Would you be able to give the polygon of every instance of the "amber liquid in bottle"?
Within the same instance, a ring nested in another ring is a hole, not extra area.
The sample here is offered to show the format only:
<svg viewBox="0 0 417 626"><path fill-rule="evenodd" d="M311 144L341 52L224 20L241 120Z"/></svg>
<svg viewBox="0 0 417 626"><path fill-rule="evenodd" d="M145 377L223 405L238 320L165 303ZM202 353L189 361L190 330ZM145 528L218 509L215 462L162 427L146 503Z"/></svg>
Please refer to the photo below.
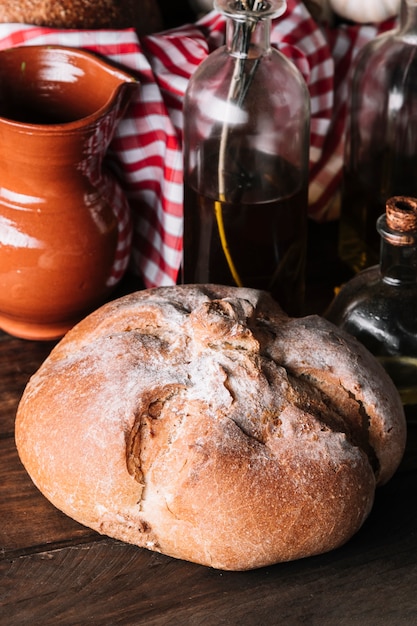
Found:
<svg viewBox="0 0 417 626"><path fill-rule="evenodd" d="M396 356L392 357L380 357L379 360L392 379L398 390L403 404L407 407L413 407L414 411L414 419L416 419L417 395L417 389L416 385L417 375L417 358L411 357L401 357Z"/></svg>
<svg viewBox="0 0 417 626"><path fill-rule="evenodd" d="M417 156L408 158L397 152L387 150L383 152L376 152L370 155L368 161L361 164L361 168L356 171L351 171L349 167L345 167L343 188L342 211L340 226L339 255L354 271L358 272L379 262L380 248L380 237L375 227L378 217L384 213L387 199L399 195L412 197L417 195Z"/></svg>
<svg viewBox="0 0 417 626"><path fill-rule="evenodd" d="M184 187L184 253L183 278L186 283L220 283L268 290L289 315L300 315L303 309L305 265L307 188L297 188L297 171L281 158L253 152L244 159L245 170L232 159L228 160L228 170L226 177L228 188L226 203L210 195L210 189L218 190L217 180L216 159L212 159L213 167L205 167L204 193L198 193L193 186L193 175ZM294 179L294 194L283 196L280 188L291 189L288 180ZM270 200L262 202L256 202L261 187L263 197ZM246 175L246 171L255 172L256 180ZM232 273L231 266L235 269L236 274ZM227 252L232 262L228 261ZM257 162L255 168L252 160Z"/></svg>

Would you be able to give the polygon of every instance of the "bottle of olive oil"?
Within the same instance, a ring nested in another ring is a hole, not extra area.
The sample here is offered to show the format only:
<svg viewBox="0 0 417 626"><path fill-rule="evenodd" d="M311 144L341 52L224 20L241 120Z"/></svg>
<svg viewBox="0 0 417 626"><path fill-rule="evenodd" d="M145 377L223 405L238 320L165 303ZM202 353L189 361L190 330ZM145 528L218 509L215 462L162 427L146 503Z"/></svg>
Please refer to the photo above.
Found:
<svg viewBox="0 0 417 626"><path fill-rule="evenodd" d="M211 53L190 79L184 102L184 244L182 278L185 283L214 283L268 289L288 314L301 314L304 300L310 123L310 99L306 84L296 67L270 44L271 19L282 14L286 8L285 0L217 0L215 7L227 17L226 44Z"/></svg>

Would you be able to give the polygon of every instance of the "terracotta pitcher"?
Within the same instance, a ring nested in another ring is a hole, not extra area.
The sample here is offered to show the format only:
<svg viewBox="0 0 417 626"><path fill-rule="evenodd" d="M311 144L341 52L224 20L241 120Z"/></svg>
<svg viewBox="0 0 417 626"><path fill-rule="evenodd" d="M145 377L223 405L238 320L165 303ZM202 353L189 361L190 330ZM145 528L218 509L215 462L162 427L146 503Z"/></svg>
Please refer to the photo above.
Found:
<svg viewBox="0 0 417 626"><path fill-rule="evenodd" d="M116 126L137 86L135 79L92 54L80 50L58 46L25 46L0 51L0 328L13 335L29 339L51 339L60 337L82 317L105 300L123 274L117 266L121 242L119 215L128 215L126 200L115 179L105 167L103 161ZM129 229L125 227L125 247Z"/></svg>

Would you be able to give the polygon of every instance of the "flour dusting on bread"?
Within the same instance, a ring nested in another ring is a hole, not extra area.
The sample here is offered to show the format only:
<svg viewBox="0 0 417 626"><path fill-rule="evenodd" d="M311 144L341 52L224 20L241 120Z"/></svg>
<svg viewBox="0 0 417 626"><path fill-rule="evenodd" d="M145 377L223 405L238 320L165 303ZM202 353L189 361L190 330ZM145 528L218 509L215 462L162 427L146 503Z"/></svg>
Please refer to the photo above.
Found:
<svg viewBox="0 0 417 626"><path fill-rule="evenodd" d="M65 336L26 386L16 418L16 440L20 457L35 484L55 506L83 524L115 538L175 557L222 569L243 570L322 553L345 543L361 526L372 508L376 486L389 480L400 462L405 447L405 420L398 394L382 368L356 341L318 317L289 319L266 292L211 285L161 288L134 293L99 308Z"/></svg>

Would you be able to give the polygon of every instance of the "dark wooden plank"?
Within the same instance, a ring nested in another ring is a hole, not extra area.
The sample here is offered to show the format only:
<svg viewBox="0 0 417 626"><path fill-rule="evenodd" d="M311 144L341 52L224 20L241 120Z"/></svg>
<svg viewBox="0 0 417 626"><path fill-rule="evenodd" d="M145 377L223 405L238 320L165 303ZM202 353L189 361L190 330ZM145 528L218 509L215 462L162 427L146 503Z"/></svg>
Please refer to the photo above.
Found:
<svg viewBox="0 0 417 626"><path fill-rule="evenodd" d="M36 370L49 353L54 344L50 342L31 342L11 337L0 330L0 438L13 435L14 419L18 403L29 378Z"/></svg>
<svg viewBox="0 0 417 626"><path fill-rule="evenodd" d="M412 472L403 474L380 491L373 513L361 531L344 547L321 556L244 573L222 572L172 559L111 540L54 550L0 562L0 623L25 625L31 623L70 625L91 623L96 626L116 624L156 626L222 624L247 626L284 624L335 625L365 624L374 626L417 623L417 476Z"/></svg>
<svg viewBox="0 0 417 626"><path fill-rule="evenodd" d="M75 540L82 541L94 535L92 531L81 526L61 513L46 500L35 487L19 460L14 441L14 423L17 406L27 381L55 345L51 342L31 342L11 337L0 331L0 521L0 559L16 552L23 553L34 549L38 546L66 542Z"/></svg>
<svg viewBox="0 0 417 626"><path fill-rule="evenodd" d="M96 537L95 533L72 520L59 511L43 497L34 485L20 462L12 437L0 440L0 559L7 558L16 553L21 554L32 551L39 546L72 542L82 542L92 537Z"/></svg>

